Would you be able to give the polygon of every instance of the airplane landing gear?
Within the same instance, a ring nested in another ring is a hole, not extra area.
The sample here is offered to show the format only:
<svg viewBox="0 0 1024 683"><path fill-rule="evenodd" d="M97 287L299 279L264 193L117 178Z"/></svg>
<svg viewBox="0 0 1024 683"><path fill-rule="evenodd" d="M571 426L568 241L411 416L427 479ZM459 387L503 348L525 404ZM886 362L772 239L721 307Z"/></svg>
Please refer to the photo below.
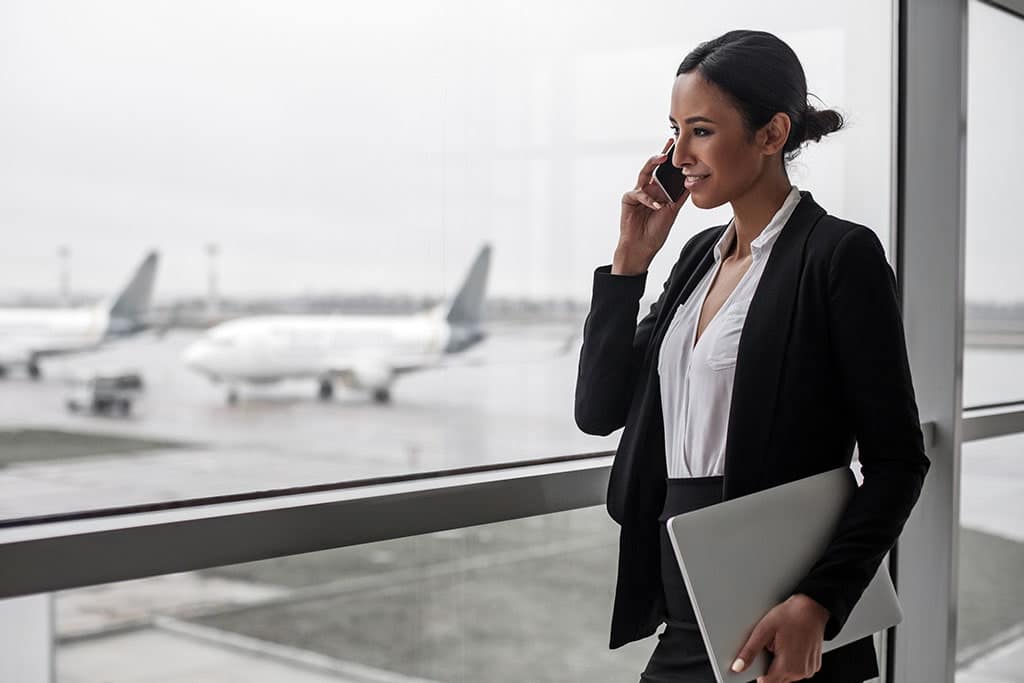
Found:
<svg viewBox="0 0 1024 683"><path fill-rule="evenodd" d="M27 368L28 374L31 379L36 380L40 379L42 374L39 365L34 361L28 362Z"/></svg>
<svg viewBox="0 0 1024 683"><path fill-rule="evenodd" d="M334 394L334 387L333 382L329 379L323 379L319 381L318 398L322 401L328 401L332 399Z"/></svg>
<svg viewBox="0 0 1024 683"><path fill-rule="evenodd" d="M390 391L388 387L374 389L372 393L372 398L375 403L384 404L389 403L391 399Z"/></svg>
<svg viewBox="0 0 1024 683"><path fill-rule="evenodd" d="M237 389L233 387L228 390L226 400L228 405L237 405L239 401L239 393Z"/></svg>

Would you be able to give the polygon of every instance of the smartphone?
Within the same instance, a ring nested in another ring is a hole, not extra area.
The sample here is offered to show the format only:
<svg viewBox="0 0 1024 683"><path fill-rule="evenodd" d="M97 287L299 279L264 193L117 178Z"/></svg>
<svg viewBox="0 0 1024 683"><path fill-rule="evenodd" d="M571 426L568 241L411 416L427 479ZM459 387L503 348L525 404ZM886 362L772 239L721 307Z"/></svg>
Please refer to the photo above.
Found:
<svg viewBox="0 0 1024 683"><path fill-rule="evenodd" d="M653 175L655 181L667 197L674 203L684 196L685 190L685 178L681 169L674 167L672 163L672 158L674 150L673 144L666 153L668 158L656 168Z"/></svg>

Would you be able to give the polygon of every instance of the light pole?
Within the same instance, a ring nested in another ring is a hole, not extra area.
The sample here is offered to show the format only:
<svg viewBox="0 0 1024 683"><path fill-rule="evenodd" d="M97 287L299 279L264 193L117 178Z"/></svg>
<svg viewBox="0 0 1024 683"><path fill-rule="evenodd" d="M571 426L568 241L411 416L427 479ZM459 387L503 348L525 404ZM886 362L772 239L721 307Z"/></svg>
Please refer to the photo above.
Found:
<svg viewBox="0 0 1024 683"><path fill-rule="evenodd" d="M69 247L65 245L60 245L57 251L59 262L59 300L61 306L69 307L71 304L70 279L70 261L71 251Z"/></svg>
<svg viewBox="0 0 1024 683"><path fill-rule="evenodd" d="M206 247L208 258L208 282L207 305L207 313L210 317L218 315L220 306L218 290L218 265L217 260L219 256L219 246L215 243L209 243Z"/></svg>

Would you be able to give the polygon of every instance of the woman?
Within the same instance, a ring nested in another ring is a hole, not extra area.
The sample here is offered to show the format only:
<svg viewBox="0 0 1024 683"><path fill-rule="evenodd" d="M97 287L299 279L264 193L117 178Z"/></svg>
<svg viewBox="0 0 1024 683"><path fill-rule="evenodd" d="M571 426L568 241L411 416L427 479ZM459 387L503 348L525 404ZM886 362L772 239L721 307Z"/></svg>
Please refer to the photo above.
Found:
<svg viewBox="0 0 1024 683"><path fill-rule="evenodd" d="M663 621L665 625L641 681L715 681L664 527L669 516L849 464L856 441L863 479L826 551L786 600L763 616L732 668L742 671L761 648L774 654L764 683L804 680L859 683L878 675L876 654L870 637L821 655L822 641L834 637L901 530L919 494L928 465L911 381L894 275L872 230L832 216L788 180L786 164L807 140L815 141L843 126L837 112L809 107L804 72L794 52L772 33L732 31L697 47L680 65L671 95L672 140L642 167L636 188L623 195L619 242L611 265L596 269L592 305L585 325L576 392L576 422L584 432L604 435L624 426L612 469L607 500L609 513L621 526L617 585L611 628L611 648L651 635ZM687 196L701 209L731 203L734 215L729 224L700 231L684 246L656 303L638 325L637 316L649 264L662 246ZM688 193L674 203L661 194L651 176L671 148L672 165L683 172Z"/></svg>

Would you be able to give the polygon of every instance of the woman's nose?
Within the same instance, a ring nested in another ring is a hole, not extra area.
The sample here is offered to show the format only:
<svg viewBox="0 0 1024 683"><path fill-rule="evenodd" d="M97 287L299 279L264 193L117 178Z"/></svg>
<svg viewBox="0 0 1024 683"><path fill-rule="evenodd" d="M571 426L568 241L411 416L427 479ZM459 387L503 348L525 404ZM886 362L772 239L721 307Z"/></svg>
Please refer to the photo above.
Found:
<svg viewBox="0 0 1024 683"><path fill-rule="evenodd" d="M693 163L692 156L688 149L688 147L684 140L681 137L676 143L671 160L674 167L682 169L684 165L688 165Z"/></svg>

